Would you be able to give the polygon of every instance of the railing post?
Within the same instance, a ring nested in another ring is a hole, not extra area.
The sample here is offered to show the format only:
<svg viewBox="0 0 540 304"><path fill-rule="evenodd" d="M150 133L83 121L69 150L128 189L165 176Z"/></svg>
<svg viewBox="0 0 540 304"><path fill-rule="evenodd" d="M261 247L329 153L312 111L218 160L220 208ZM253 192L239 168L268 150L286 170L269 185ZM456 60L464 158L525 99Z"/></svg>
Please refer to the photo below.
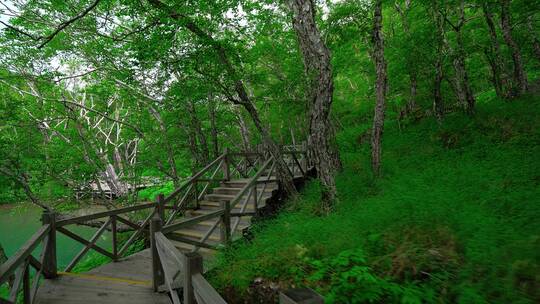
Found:
<svg viewBox="0 0 540 304"><path fill-rule="evenodd" d="M156 200L157 210L157 214L158 214L160 219L164 222L165 220L165 210L164 199L164 195L161 193L157 196Z"/></svg>
<svg viewBox="0 0 540 304"><path fill-rule="evenodd" d="M201 255L197 253L190 252L185 254L184 255L184 270L183 291L184 299L183 304L197 304L194 294L192 283L192 275L203 272L203 261Z"/></svg>
<svg viewBox="0 0 540 304"><path fill-rule="evenodd" d="M258 211L258 198L257 183L255 183L253 190L253 196L254 212L257 213ZM261 194L264 195L264 193Z"/></svg>
<svg viewBox="0 0 540 304"><path fill-rule="evenodd" d="M221 242L224 243L228 243L230 240L231 235L230 214L231 209L230 206L230 201L221 201L220 204L222 209L224 209L224 212L222 216L221 225Z"/></svg>
<svg viewBox="0 0 540 304"><path fill-rule="evenodd" d="M46 250L44 254L43 269L43 274L46 279L52 279L57 277L57 266L56 243L56 213L51 210L46 210L42 215L42 221L43 225L49 224L50 228L47 239L47 243L44 250Z"/></svg>
<svg viewBox="0 0 540 304"><path fill-rule="evenodd" d="M230 180L229 160L228 148L224 148L224 157L222 166L224 179L228 181L229 180Z"/></svg>
<svg viewBox="0 0 540 304"><path fill-rule="evenodd" d="M31 295L30 268L29 264L26 264L23 275L23 302L24 304L28 304L32 303Z"/></svg>
<svg viewBox="0 0 540 304"><path fill-rule="evenodd" d="M112 241L113 257L113 262L116 262L118 259L118 250L117 231L117 216L112 214L111 219Z"/></svg>
<svg viewBox="0 0 540 304"><path fill-rule="evenodd" d="M164 277L159 255L157 249L155 236L156 232L161 231L162 225L162 221L158 215L154 215L151 220L150 225L150 241L152 264L152 279L154 292L157 292L160 285L164 284Z"/></svg>
<svg viewBox="0 0 540 304"><path fill-rule="evenodd" d="M301 164L303 166L304 172L307 172L308 168L307 157L307 145L306 141L303 141L302 144L302 152L303 156Z"/></svg>

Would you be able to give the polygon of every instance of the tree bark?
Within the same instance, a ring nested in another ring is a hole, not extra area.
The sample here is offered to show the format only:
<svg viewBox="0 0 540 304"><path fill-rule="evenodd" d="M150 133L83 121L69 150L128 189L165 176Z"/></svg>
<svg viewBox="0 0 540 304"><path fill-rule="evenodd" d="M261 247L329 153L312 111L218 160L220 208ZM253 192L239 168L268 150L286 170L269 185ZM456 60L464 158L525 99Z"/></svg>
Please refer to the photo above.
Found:
<svg viewBox="0 0 540 304"><path fill-rule="evenodd" d="M188 101L188 111L190 115L191 119L191 124L198 140L198 144L200 152L200 156L201 164L205 165L209 163L209 150L207 142L206 137L202 129L202 124L197 116L197 112L195 107L195 103L192 101Z"/></svg>
<svg viewBox="0 0 540 304"><path fill-rule="evenodd" d="M433 95L433 111L438 120L441 121L444 116L445 108L442 93L442 83L444 78L443 63L443 54L445 50L445 40L444 21L444 17L440 11L438 6L439 5L435 4L434 11L434 16L436 28L436 50L435 73Z"/></svg>
<svg viewBox="0 0 540 304"><path fill-rule="evenodd" d="M504 62L501 55L500 45L498 39L495 24L493 20L493 15L490 10L487 2L484 2L482 5L483 14L487 25L490 37L490 43L491 45L488 53L487 54L488 60L492 73L492 80L497 96L504 98L508 96L506 90L507 86L507 82L506 75L502 72L505 70L504 66Z"/></svg>
<svg viewBox="0 0 540 304"><path fill-rule="evenodd" d="M310 115L308 143L309 157L316 169L319 178L324 189L323 193L324 209L330 209L336 197L335 175L342 167L335 141L335 136L330 117L330 112L333 99L333 82L330 52L323 40L315 21L315 5L313 0L289 0L288 4L293 14L293 25L302 54L310 88Z"/></svg>
<svg viewBox="0 0 540 304"><path fill-rule="evenodd" d="M521 52L517 44L514 40L512 34L511 16L510 5L510 0L501 0L501 26L503 34L504 39L511 52L514 66L514 85L517 85L516 92L516 96L521 95L526 92L528 87L528 83L526 74L523 63Z"/></svg>
<svg viewBox="0 0 540 304"><path fill-rule="evenodd" d="M384 39L382 31L382 24L383 20L382 11L382 0L376 0L374 10L374 21L372 37L374 48L373 55L376 71L376 81L375 85L376 97L376 102L373 121L371 141L372 152L371 155L371 161L372 169L375 175L379 176L381 172L382 140L384 126L385 108L387 81L386 62L384 56Z"/></svg>
<svg viewBox="0 0 540 304"><path fill-rule="evenodd" d="M215 159L219 157L219 151L218 132L216 123L217 123L216 107L217 105L215 101L213 96L210 96L209 99L209 106L208 104L210 122L211 128L211 136L212 146L213 158Z"/></svg>
<svg viewBox="0 0 540 304"><path fill-rule="evenodd" d="M466 57L462 30L465 23L465 16L464 1L460 1L459 14L459 20L457 25L453 25L448 21L456 34L456 41L457 47L455 51L453 64L456 75L456 93L461 107L470 115L474 114L475 104L475 98L470 85L468 73L466 68L465 57Z"/></svg>

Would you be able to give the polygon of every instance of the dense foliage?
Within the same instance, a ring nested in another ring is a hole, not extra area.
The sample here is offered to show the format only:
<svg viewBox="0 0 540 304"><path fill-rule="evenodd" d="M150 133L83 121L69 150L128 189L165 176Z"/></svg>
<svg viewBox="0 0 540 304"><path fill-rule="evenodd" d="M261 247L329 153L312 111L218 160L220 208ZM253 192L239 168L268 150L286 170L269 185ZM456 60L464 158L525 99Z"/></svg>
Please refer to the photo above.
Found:
<svg viewBox="0 0 540 304"><path fill-rule="evenodd" d="M259 223L252 243L241 243L223 253L214 281L231 300L244 301L274 300L268 286L306 285L317 289L332 302L393 302L532 303L540 301L538 201L540 86L540 2L525 0L343 0L321 1L297 0L269 1L245 0L220 1L110 0L0 0L0 204L28 199L42 206L61 200L60 210L73 208L65 200L95 184L106 185L117 198L112 204L154 199L158 193L170 192L187 177L227 149L248 150L262 142L274 157L280 153L277 144L308 139L310 156L316 160L318 175L278 218ZM137 185L150 185L141 192L133 191ZM283 186L288 182L276 170ZM380 154L382 162L372 160Z"/></svg>
<svg viewBox="0 0 540 304"><path fill-rule="evenodd" d="M307 185L298 201L287 202L275 219L261 221L255 228L252 240L238 243L223 252L213 273L214 283L231 299L248 298L264 298L271 304L272 286L309 286L322 293L330 303L438 303L447 302L470 303L536 303L539 298L539 242L540 226L535 218L540 214L538 174L540 170L539 153L540 131L540 99L530 97L507 104L496 98L488 99L478 106L477 116L473 119L461 114L451 114L441 126L432 117L400 129L396 123L387 125L384 148L385 176L375 181L369 173L369 143L341 144L346 169L338 178L339 205L334 213L325 217L315 217L321 190L315 181ZM362 142L361 132L351 130L363 127L359 124L338 134L341 142ZM364 127L370 125L367 118Z"/></svg>

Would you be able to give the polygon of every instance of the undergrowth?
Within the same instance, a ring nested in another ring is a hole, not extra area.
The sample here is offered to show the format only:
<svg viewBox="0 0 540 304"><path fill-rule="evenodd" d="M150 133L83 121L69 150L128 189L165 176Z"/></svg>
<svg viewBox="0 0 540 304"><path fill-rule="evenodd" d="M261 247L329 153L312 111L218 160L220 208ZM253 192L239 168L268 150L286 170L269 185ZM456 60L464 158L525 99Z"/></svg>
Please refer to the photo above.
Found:
<svg viewBox="0 0 540 304"><path fill-rule="evenodd" d="M287 202L277 217L255 224L253 240L237 242L219 254L216 268L211 274L211 282L233 303L274 303L278 290L298 286L312 287L332 303L540 303L540 146L540 103L538 98L530 97L507 102L493 98L482 99L474 118L458 113L448 115L441 124L429 117L400 126L391 122L386 125L383 150L383 177L375 180L370 174L369 143L362 138L369 127L368 122L352 124L337 135L345 170L337 178L339 201L334 212L324 217L315 216L320 205L320 188L316 181L308 182L299 200Z"/></svg>

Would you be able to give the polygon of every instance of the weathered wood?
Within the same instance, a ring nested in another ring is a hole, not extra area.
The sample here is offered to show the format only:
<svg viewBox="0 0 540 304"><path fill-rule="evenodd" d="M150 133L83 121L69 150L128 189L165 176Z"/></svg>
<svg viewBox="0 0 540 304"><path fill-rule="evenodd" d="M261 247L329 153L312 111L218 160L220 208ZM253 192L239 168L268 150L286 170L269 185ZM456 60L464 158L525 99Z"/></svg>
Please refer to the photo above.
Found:
<svg viewBox="0 0 540 304"><path fill-rule="evenodd" d="M139 205L133 206L117 209L101 212L93 214L65 219L60 220L56 222L56 227L61 227L72 224L76 224L84 222L101 218L109 217L113 215L117 215L121 214L155 207L155 203L147 203Z"/></svg>
<svg viewBox="0 0 540 304"><path fill-rule="evenodd" d="M192 225L212 218L219 217L223 214L224 210L216 210L218 211L211 212L207 214L194 217L186 219L177 223L175 223L170 225L164 226L162 230L164 234L167 234L176 230L178 230Z"/></svg>
<svg viewBox="0 0 540 304"><path fill-rule="evenodd" d="M107 227L111 222L111 221L110 217L109 220L102 225L96 232L89 241L89 244L82 249L68 265L65 269L64 271L66 272L70 272L76 265L80 260L95 244Z"/></svg>
<svg viewBox="0 0 540 304"><path fill-rule="evenodd" d="M229 243L231 238L231 228L230 215L231 209L230 202L228 201L224 201L220 202L221 207L224 211L224 212L221 217L221 230L220 228L221 235L221 239L222 243Z"/></svg>
<svg viewBox="0 0 540 304"><path fill-rule="evenodd" d="M219 294L208 282L203 276L200 272L192 275L192 284L194 292L198 295L198 304L228 304Z"/></svg>
<svg viewBox="0 0 540 304"><path fill-rule="evenodd" d="M91 244L89 241L70 231L63 227L57 227L57 231L60 232L65 235L87 246L91 246L91 248L101 254L113 259L114 257L113 255L104 249L95 244Z"/></svg>
<svg viewBox="0 0 540 304"><path fill-rule="evenodd" d="M160 258L157 247L156 240L156 233L160 232L162 228L162 222L159 216L153 216L150 225L150 242L152 262L152 285L154 292L157 292L160 285L164 284L163 270L161 267L161 263Z"/></svg>
<svg viewBox="0 0 540 304"><path fill-rule="evenodd" d="M47 224L40 227L36 233L22 246L7 260L4 264L0 265L0 285L8 281L10 277L13 273L28 257L32 252L39 244L39 242L45 238L50 229L50 225Z"/></svg>
<svg viewBox="0 0 540 304"><path fill-rule="evenodd" d="M307 288L298 288L296 289L290 289L283 292L280 292L279 297L279 304L324 304L324 299L317 293L311 289Z"/></svg>
<svg viewBox="0 0 540 304"><path fill-rule="evenodd" d="M197 241L184 237L174 234L168 234L167 237L168 238L175 241L186 243L192 245L201 247L214 250L216 250L218 249L214 246L198 241Z"/></svg>
<svg viewBox="0 0 540 304"><path fill-rule="evenodd" d="M184 299L183 304L197 304L194 296L194 292L192 282L192 278L193 274L199 273L203 273L203 263L202 258L199 254L195 253L186 253L184 256L184 268L183 266L184 274L184 284L183 291Z"/></svg>
<svg viewBox="0 0 540 304"><path fill-rule="evenodd" d="M17 301L17 297L19 290L23 283L25 272L27 271L28 263L26 262L19 267L15 273L15 278L13 281L8 298L10 302L16 303Z"/></svg>
<svg viewBox="0 0 540 304"><path fill-rule="evenodd" d="M111 216L111 221L112 239L112 243L113 257L114 255L113 261L116 262L118 258L118 249L117 230L117 217L118 216L115 215Z"/></svg>
<svg viewBox="0 0 540 304"><path fill-rule="evenodd" d="M45 278L50 279L57 277L57 266L56 243L56 213L53 211L47 211L42 214L42 221L43 225L49 225L50 227L49 231L47 235L47 243L44 247L45 252L44 259L42 262L43 272Z"/></svg>
<svg viewBox="0 0 540 304"><path fill-rule="evenodd" d="M26 304L30 304L32 303L30 289L30 269L26 263L24 269L24 271L22 289L23 287L23 303Z"/></svg>
<svg viewBox="0 0 540 304"><path fill-rule="evenodd" d="M160 218L164 223L165 220L165 207L164 209L165 204L164 199L164 195L161 193L157 195L156 201L157 209L156 211Z"/></svg>

